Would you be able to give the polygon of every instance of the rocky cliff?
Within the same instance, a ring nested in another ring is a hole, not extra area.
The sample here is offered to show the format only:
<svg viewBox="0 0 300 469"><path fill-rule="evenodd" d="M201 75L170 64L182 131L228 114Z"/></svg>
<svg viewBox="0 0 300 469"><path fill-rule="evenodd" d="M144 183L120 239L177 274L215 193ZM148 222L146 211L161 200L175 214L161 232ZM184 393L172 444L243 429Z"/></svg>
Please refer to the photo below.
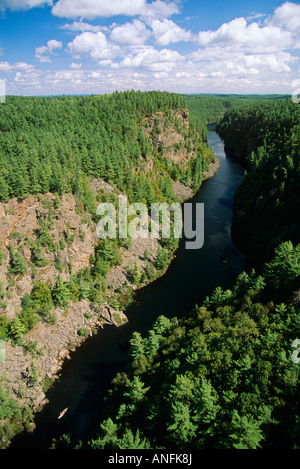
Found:
<svg viewBox="0 0 300 469"><path fill-rule="evenodd" d="M13 199L0 205L0 320L14 321L22 310L22 303L38 282L53 287L59 275L63 282L68 282L71 277L90 268L90 259L94 255L97 242L96 224L92 216L86 211L74 195L66 194L59 196L49 193L42 195L28 197L22 200ZM10 397L16 400L21 407L31 408L35 412L41 409L46 402L46 389L58 376L63 362L70 357L70 353L90 335L110 325L119 326L128 321L116 299L135 290L137 286L128 275L129 269L137 263L146 284L153 273L153 267L159 247L159 240L149 238L132 239L130 244L120 249L121 259L118 264L110 269L105 280L106 290L102 302L96 304L86 298L71 302L65 307L53 307L50 316L41 317L31 330L22 337L22 343L12 343L9 339L5 344L5 362L0 364L0 377L5 378L6 386ZM184 110L172 114L168 119L161 112L146 118L143 124L145 135L151 136L152 150L159 149L162 157L184 165L194 156L192 139L189 138L188 112ZM118 193L116 188L100 180L90 180L90 187L96 198L99 193L110 195ZM177 181L174 185L174 191L181 201L192 195L192 190ZM151 148L146 160L148 169L152 168ZM1 444L3 448L9 443L6 435ZM0 430L6 422L0 420ZM211 166L213 173L218 167Z"/></svg>
<svg viewBox="0 0 300 469"><path fill-rule="evenodd" d="M196 156L193 150L193 141L189 137L189 111L185 109L171 113L170 115L160 112L155 113L155 114L144 119L143 126L145 135L151 139L154 148L159 150L164 157L173 162L184 164L186 163Z"/></svg>
<svg viewBox="0 0 300 469"><path fill-rule="evenodd" d="M96 225L91 216L77 206L75 197L69 194L63 195L59 201L53 194L47 194L37 197L31 196L21 201L14 199L0 206L1 221L0 230L2 261L0 267L1 303L0 317L12 322L22 310L22 302L39 281L53 286L58 276L65 282L69 281L70 276L89 268L90 256L94 254L97 242ZM159 241L150 239L133 239L130 247L121 249L122 260L120 264L109 271L106 281L108 289L103 302L96 305L86 299L70 303L64 308L53 307L50 322L48 318L41 319L22 339L22 344L13 343L9 340L5 342L5 363L0 363L0 377L5 379L5 385L10 397L16 400L21 407L31 408L35 412L41 409L46 402L46 391L48 384L57 378L64 360L68 359L71 351L78 346L90 335L110 325L119 326L128 320L123 312L114 306L115 290L125 293L136 288L128 279L128 265L133 266L137 261L142 272L156 256ZM101 181L91 181L91 187L96 191L103 187L111 193L114 189ZM15 272L12 267L13 257L17 254L22 260L22 270ZM43 236L42 248L37 255L35 251L37 242ZM5 437L0 445L4 448L7 442ZM0 426L7 423L1 420Z"/></svg>
<svg viewBox="0 0 300 469"><path fill-rule="evenodd" d="M53 284L59 272L63 280L69 280L71 269L75 273L89 266L90 255L94 252L94 246L97 239L95 225L88 214L81 214L76 209L76 204L74 196L67 194L62 196L59 202L53 194L47 194L37 197L31 196L21 201L13 199L5 204L0 204L0 237L3 256L2 263L0 267L0 281L2 285L2 289L5 293L2 303L2 312L11 320L20 310L21 300L25 295L30 293L34 284L38 281ZM16 272L16 274L10 273L13 253L19 253L24 262L26 269L24 273ZM37 259L36 244L41 236L45 239L41 242L42 250L37 254L41 260ZM56 267L58 257L60 262L61 268Z"/></svg>

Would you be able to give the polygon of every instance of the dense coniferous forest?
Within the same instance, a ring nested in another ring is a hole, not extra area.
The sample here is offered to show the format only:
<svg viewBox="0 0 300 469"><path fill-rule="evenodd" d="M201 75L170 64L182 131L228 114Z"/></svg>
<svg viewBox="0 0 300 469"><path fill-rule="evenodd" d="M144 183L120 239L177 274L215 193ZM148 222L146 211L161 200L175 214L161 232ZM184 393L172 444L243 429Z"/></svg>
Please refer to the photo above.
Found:
<svg viewBox="0 0 300 469"><path fill-rule="evenodd" d="M250 251L259 267L259 272L251 269L239 275L232 289L224 291L219 287L199 306L195 306L189 317L168 319L161 315L145 338L135 332L131 340L130 361L126 373L117 374L107 399L106 418L101 424L101 431L89 442L88 447L94 449L108 448L112 449L141 448L216 449L300 448L299 423L300 419L299 396L299 367L294 342L299 336L299 300L300 278L299 219L299 109L288 100L263 101L254 99L240 100L226 112L218 127L219 134L225 139L226 147L248 168L236 197L234 211L234 227L243 247L247 247L247 241L255 239ZM196 122L205 122L200 111L197 117L201 97L187 97Z"/></svg>
<svg viewBox="0 0 300 469"><path fill-rule="evenodd" d="M76 194L84 198L87 205L91 208L92 202L88 200L87 189L87 178L97 178L116 185L119 190L126 192L131 202L144 200L148 203L175 196L169 188L173 167L161 159L158 152L152 173L147 175L143 172L142 163L151 151L150 142L143 133L143 123L145 118L156 113L166 113L171 120L171 111L183 109L184 101L180 95L164 92L128 92L121 93L117 92L111 95L98 96L43 98L8 97L6 105L1 108L0 123L1 136L0 141L0 201L6 201L14 197L22 199L28 195L51 192L59 194L68 193Z"/></svg>
<svg viewBox="0 0 300 469"><path fill-rule="evenodd" d="M180 180L197 190L201 184L200 173L207 168L205 139L207 123L219 122L217 130L225 142L227 151L245 166L246 172L235 198L233 224L233 238L246 252L250 267L237 278L232 288L224 292L218 285L201 305L196 305L188 317L169 319L161 315L144 338L135 331L130 342L130 361L125 373L119 373L113 381L106 402L106 417L100 424L100 432L87 443L70 441L67 435L52 444L54 448L125 449L167 448L189 449L229 449L300 448L299 365L292 357L294 340L300 339L299 293L300 288L299 208L299 108L288 99L223 96L196 96L154 92L124 92L105 96L45 98L9 98L0 118L0 200L47 192L76 194L92 214L96 203L88 189L88 178L101 178L128 194L131 201L176 200L170 182ZM162 112L171 120L170 110L177 111L188 107L190 124L189 135L194 141L199 165L191 164L187 179L179 167L169 164L159 150L155 151L153 171L147 174L138 170L153 147L142 131L142 123L151 115ZM68 300L69 289L58 280L50 292L39 283L23 304L23 321L28 321L33 307L47 306ZM25 419L22 413L1 389L2 418ZM95 288L108 247L101 244L97 247L90 275L96 274ZM12 252L12 268L21 273L24 266L16 253ZM2 322L2 331L9 331L9 327ZM78 287L76 278L70 287ZM37 262L42 261L37 251Z"/></svg>
<svg viewBox="0 0 300 469"><path fill-rule="evenodd" d="M57 244L54 240L53 229L55 213L64 194L74 194L76 213L85 219L97 222L96 208L101 201L117 203L117 193L127 194L129 202L143 202L149 206L152 202L177 202L172 183L180 182L194 192L198 190L202 182L202 175L214 158L204 139L205 120L202 128L189 126L189 117L182 96L165 92L128 92L99 96L68 96L45 98L7 97L5 106L1 106L0 125L0 202L4 203L14 198L20 203L29 195L37 196L35 200L42 200L41 195L55 194L54 198L44 201L46 212L38 214L37 225L32 237L21 239L20 234L13 231L7 240L1 240L0 251L0 264L6 276L7 286L0 282L0 340L8 341L14 346L21 346L27 354L25 335L39 323L55 324L56 318L53 312L55 308L67 308L69 304L87 300L97 309L102 305L109 290L106 279L110 269L123 263L120 248L126 249L130 247L129 239L100 240L94 247L94 253L89 257L88 267L79 272L72 272L72 262L61 261L66 246L71 246L75 235L67 228ZM31 422L32 416L31 409L19 406L6 390L6 382L1 378L1 421L0 438L7 442L12 435ZM163 239L154 262L142 274L137 266L128 267L128 281L136 285L145 284L163 273L170 261L179 239ZM13 316L5 313L12 296L11 289L18 279L21 283L26 274L32 277L32 290L21 297L20 309ZM49 257L54 256L55 279L50 282L35 280L36 271L51 269ZM181 140L173 145L172 139L167 139L168 148L163 148L157 137L169 129ZM95 194L90 185L94 180L108 183L114 189L111 194L100 191ZM167 155L170 148L173 153L180 152L183 161L175 162ZM30 259L25 262L24 249L30 250ZM61 272L67 268L69 280L63 279ZM1 214L6 214L3 204ZM84 236L79 227L79 237ZM120 307L116 299L113 304ZM15 246L10 243L14 238Z"/></svg>
<svg viewBox="0 0 300 469"><path fill-rule="evenodd" d="M238 159L246 168L247 173L244 178L236 195L233 215L232 232L234 241L247 251L247 265L254 267L262 267L263 263L271 259L275 249L279 243L290 240L295 244L300 243L300 230L299 219L300 203L299 199L300 187L300 109L289 98L279 100L241 103L237 106L232 107L224 116L217 128L220 135L224 140L228 154Z"/></svg>
<svg viewBox="0 0 300 469"><path fill-rule="evenodd" d="M229 108L233 104L240 100L236 98L216 97L217 96L196 95L183 95L183 97L189 110L190 116L190 120L192 128L197 129L201 131L203 139L207 139L207 124L214 123L218 122L224 114L225 110Z"/></svg>
<svg viewBox="0 0 300 469"><path fill-rule="evenodd" d="M261 276L253 272L240 274L232 290L223 291L219 288L187 317L168 319L161 315L145 338L134 332L131 341L131 361L126 374L118 374L113 382L113 389L107 400L107 418L101 423L101 433L89 442L89 447L93 449L127 448L217 449L298 448L300 443L299 436L299 365L291 360L293 349L291 345L299 335L299 305L294 296L295 289L299 286L299 248L288 242L277 248L273 261L266 265Z"/></svg>

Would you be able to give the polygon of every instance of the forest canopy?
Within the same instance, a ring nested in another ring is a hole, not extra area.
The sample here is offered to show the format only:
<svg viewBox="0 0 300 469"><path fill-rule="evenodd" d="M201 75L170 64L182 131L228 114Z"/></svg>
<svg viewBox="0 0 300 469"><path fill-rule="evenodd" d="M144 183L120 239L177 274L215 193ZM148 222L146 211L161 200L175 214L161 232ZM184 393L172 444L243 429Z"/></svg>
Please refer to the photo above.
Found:
<svg viewBox="0 0 300 469"><path fill-rule="evenodd" d="M92 96L32 97L7 97L5 106L1 106L0 121L0 201L6 201L14 197L21 199L29 195L50 192L59 194L66 193L84 193L85 177L101 179L118 187L134 197L133 189L136 184L147 190L148 178L141 176L136 182L136 169L149 150L150 142L145 138L140 124L145 117L156 112L168 112L184 108L184 100L180 95L164 92L139 92L129 91L122 93L116 92L111 95Z"/></svg>
<svg viewBox="0 0 300 469"><path fill-rule="evenodd" d="M261 267L263 263L271 259L275 249L280 243L290 240L296 244L300 242L300 228L299 223L300 201L299 197L300 189L300 108L289 99L285 98L277 100L254 101L240 102L238 106L232 106L224 116L217 128L220 135L224 140L227 153L236 158L244 165L247 171L236 194L233 212L232 233L234 241L241 247L247 251L247 263L251 266Z"/></svg>

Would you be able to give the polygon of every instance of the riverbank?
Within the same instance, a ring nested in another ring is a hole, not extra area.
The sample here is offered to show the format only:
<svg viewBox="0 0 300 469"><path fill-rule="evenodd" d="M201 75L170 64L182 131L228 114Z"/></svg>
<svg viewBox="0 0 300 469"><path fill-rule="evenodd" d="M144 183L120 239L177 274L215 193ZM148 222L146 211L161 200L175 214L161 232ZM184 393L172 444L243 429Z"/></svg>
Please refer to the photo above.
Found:
<svg viewBox="0 0 300 469"><path fill-rule="evenodd" d="M129 249L122 249L122 261L121 265L111 268L107 276L106 282L108 287L105 301L101 307L97 307L88 301L70 302L67 308L56 308L52 313L56 320L52 325L42 320L28 333L24 337L23 344L17 345L7 341L5 351L6 359L5 363L1 364L1 375L5 380L10 397L17 402L19 406L31 409L34 415L42 410L48 402L47 392L59 378L61 370L65 362L70 359L70 355L84 343L88 337L98 334L105 333L105 327L119 327L127 323L128 319L121 308L115 306L123 298L127 299L137 290L146 286L165 274L176 254L176 249L170 255L167 264L163 270L157 271L153 268L151 279L136 285L128 283L128 266L138 262L141 272L145 272L149 267L153 266L159 247L159 241L151 238L139 238L133 240ZM175 194L181 202L188 200L195 194L188 188L177 183L174 188ZM210 170L204 177L213 177L219 166L216 162L210 164ZM34 431L35 426L34 421L26 422L26 430ZM3 439L1 443L3 448L10 446L10 440Z"/></svg>
<svg viewBox="0 0 300 469"><path fill-rule="evenodd" d="M233 246L230 234L233 197L243 174L243 169L226 157L222 141L215 132L209 132L209 144L214 150L216 156L221 162L220 170L211 178L202 185L200 191L188 201L193 204L205 203L205 237L204 246L198 250L185 250L185 239L180 240L178 248L173 254L172 260L166 267L166 272L144 286L135 289L135 301L128 305L125 312L129 320L123 327L105 327L105 334L101 331L88 339L71 354L71 360L65 360L59 379L49 390L48 396L50 400L47 406L35 417L36 429L32 434L24 433L13 440L12 449L21 449L25 447L36 449L49 447L53 438L57 439L62 434L68 433L75 439L85 441L93 432L97 431L104 407L104 401L111 386L112 379L119 373L125 372L128 358L128 348L133 332L137 331L144 335L151 329L158 316L162 314L170 318L185 316L216 287L231 288L233 279L244 269L244 256ZM63 419L57 420L59 413L68 406L68 410ZM225 267L224 259L228 260Z"/></svg>

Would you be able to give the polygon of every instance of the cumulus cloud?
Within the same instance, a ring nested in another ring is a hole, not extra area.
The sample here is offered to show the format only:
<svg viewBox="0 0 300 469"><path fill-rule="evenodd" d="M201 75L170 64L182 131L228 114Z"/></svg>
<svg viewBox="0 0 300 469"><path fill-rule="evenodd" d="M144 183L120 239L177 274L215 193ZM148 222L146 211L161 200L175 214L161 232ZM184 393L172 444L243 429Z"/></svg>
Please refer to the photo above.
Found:
<svg viewBox="0 0 300 469"><path fill-rule="evenodd" d="M286 2L276 9L273 16L272 21L273 25L281 26L292 32L300 32L300 5L290 2Z"/></svg>
<svg viewBox="0 0 300 469"><path fill-rule="evenodd" d="M178 13L178 6L173 2L158 0L149 3L145 0L100 0L60 0L53 6L52 11L53 15L60 17L72 18L76 18L80 17L88 19L94 19L98 17L107 17L120 15L131 16L141 15L147 18L167 17L175 13Z"/></svg>
<svg viewBox="0 0 300 469"><path fill-rule="evenodd" d="M273 16L254 12L250 16L232 19L214 30L189 31L188 26L169 18L179 12L179 0L0 0L1 9L25 9L43 6L52 6L52 14L58 17L71 19L58 27L68 33L75 33L69 39L66 50L72 57L66 71L54 72L38 70L23 62L14 63L0 62L0 73L15 73L15 82L29 88L32 79L32 86L43 86L57 92L73 91L82 92L109 92L109 90L134 88L145 89L162 88L179 92L232 92L232 90L266 92L285 92L297 72L297 50L300 46L300 5L287 1L274 10ZM50 62L56 51L62 48L62 42L53 40L36 49L36 57L42 62ZM105 26L97 24L96 18L117 16L124 16L113 20ZM92 59L93 63L88 72L84 70L82 58ZM189 43L184 54L184 45L180 44L180 52L172 45L183 41Z"/></svg>
<svg viewBox="0 0 300 469"><path fill-rule="evenodd" d="M197 42L200 46L205 47L218 44L229 44L233 46L237 46L251 50L274 51L288 49L292 44L292 37L289 31L284 31L277 26L269 25L261 27L258 23L254 22L250 24L243 18L236 18L228 23L224 23L217 31L201 31L198 33Z"/></svg>
<svg viewBox="0 0 300 469"><path fill-rule="evenodd" d="M258 74L262 70L266 70L277 73L290 72L291 70L289 63L293 63L294 61L293 57L287 52L281 52L274 54L248 55L241 56L239 61L243 62L247 70L256 69Z"/></svg>
<svg viewBox="0 0 300 469"><path fill-rule="evenodd" d="M154 19L150 24L153 31L154 36L158 45L163 46L167 45L171 43L174 43L182 41L192 41L193 37L192 33L180 27L171 20L166 19L161 20Z"/></svg>
<svg viewBox="0 0 300 469"><path fill-rule="evenodd" d="M196 52L191 53L188 57L190 60L185 67L185 71L200 71L207 77L219 78L224 85L232 80L239 81L243 79L249 80L256 76L260 80L262 85L267 83L267 80L277 77L283 80L284 75L286 78L291 71L291 67L296 59L288 52L282 51L275 53L258 54L238 53L229 47L213 47L205 49L200 49Z"/></svg>
<svg viewBox="0 0 300 469"><path fill-rule="evenodd" d="M74 21L73 23L69 24L67 23L59 27L62 29L68 30L74 32L79 32L77 31L83 32L88 31L97 32L103 30L108 30L108 28L106 27L95 25L95 26L85 22L81 21Z"/></svg>
<svg viewBox="0 0 300 469"><path fill-rule="evenodd" d="M76 63L72 62L70 65L70 68L74 70L78 70L81 69L82 65L81 63Z"/></svg>
<svg viewBox="0 0 300 469"><path fill-rule="evenodd" d="M146 69L150 71L159 72L161 71L168 72L174 69L177 63L184 58L176 51L168 49L164 49L159 51L151 46L144 46L137 50L132 53L125 58L118 64L114 64L113 68L137 68Z"/></svg>
<svg viewBox="0 0 300 469"><path fill-rule="evenodd" d="M104 34L101 31L96 33L90 32L85 32L75 37L73 41L68 43L68 49L72 56L77 58L83 55L87 55L96 60L111 59L117 56L120 47L109 42Z"/></svg>
<svg viewBox="0 0 300 469"><path fill-rule="evenodd" d="M131 23L127 23L123 25L118 26L113 29L110 35L110 40L117 43L125 45L137 45L144 44L150 35L150 31L146 27L144 23L139 20L135 20Z"/></svg>
<svg viewBox="0 0 300 469"><path fill-rule="evenodd" d="M132 16L141 14L146 4L145 0L135 0L134 2L131 0L59 0L52 9L53 14L60 17L75 18L81 17L89 19L93 19L99 17L106 17L118 15L125 15Z"/></svg>
<svg viewBox="0 0 300 469"><path fill-rule="evenodd" d="M35 50L35 54L37 59L41 62L51 62L49 55L44 55L46 54L50 54L50 55L54 54L54 50L57 49L61 49L63 45L61 41L58 41L53 39L48 41L46 46L37 47Z"/></svg>
<svg viewBox="0 0 300 469"><path fill-rule="evenodd" d="M34 68L33 66L24 62L18 62L14 64L10 64L10 63L6 61L2 61L1 63L0 61L0 72L7 73L19 71L27 72L33 70Z"/></svg>
<svg viewBox="0 0 300 469"><path fill-rule="evenodd" d="M180 12L177 4L173 2L167 2L160 0L153 1L155 2L145 4L144 8L142 9L141 16L145 21L150 21L154 19L168 18L168 17Z"/></svg>
<svg viewBox="0 0 300 469"><path fill-rule="evenodd" d="M8 9L12 10L29 9L36 7L44 6L45 5L52 6L53 4L52 0L1 0L0 8L0 12L2 10Z"/></svg>

